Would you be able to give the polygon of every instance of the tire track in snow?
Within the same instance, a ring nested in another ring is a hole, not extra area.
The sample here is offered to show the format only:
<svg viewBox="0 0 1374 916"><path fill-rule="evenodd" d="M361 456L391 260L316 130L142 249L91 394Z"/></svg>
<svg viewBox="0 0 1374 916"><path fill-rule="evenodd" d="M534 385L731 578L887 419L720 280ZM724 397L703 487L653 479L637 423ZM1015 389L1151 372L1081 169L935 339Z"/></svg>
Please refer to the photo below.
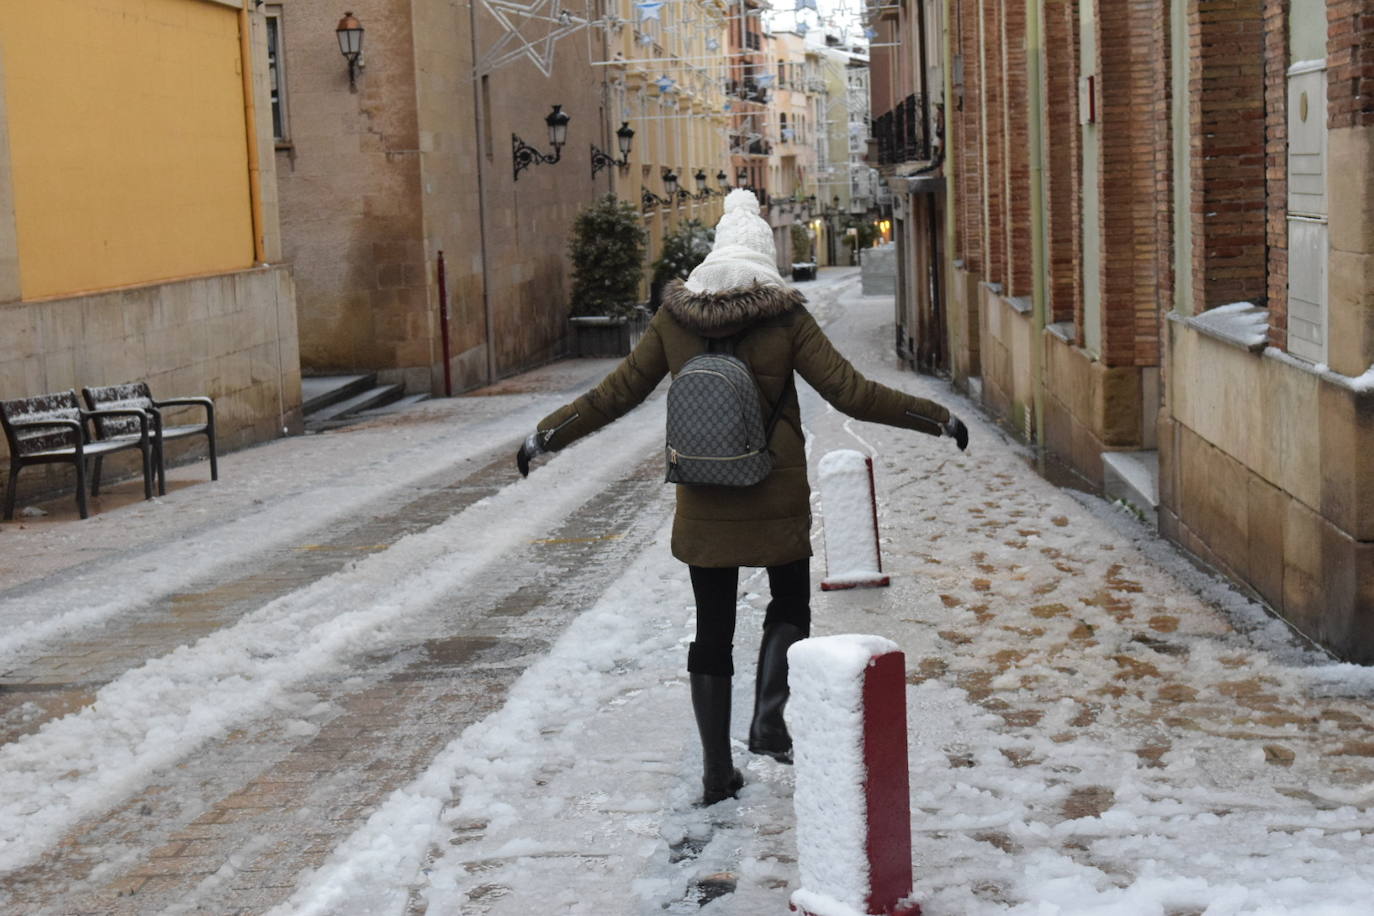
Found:
<svg viewBox="0 0 1374 916"><path fill-rule="evenodd" d="M56 671L48 670L43 658L11 672L20 681L0 695L0 743L8 742L90 702L92 693L103 684L159 655L228 625L270 601L340 571L364 552L380 551L407 534L429 528L495 491L495 478L508 479L509 453L503 448L478 458L479 469L452 483L450 474L440 474L417 487L423 494L398 506L390 505L385 515L358 518L312 535L325 543L271 550L266 555L230 565L207 583L201 579L199 591L179 592L119 616L91 636L65 641L52 652L62 659L73 658ZM23 684L26 673L35 673L39 676Z"/></svg>
<svg viewBox="0 0 1374 916"><path fill-rule="evenodd" d="M214 574L300 540L304 536L361 513L429 477L447 472L488 450L494 435L509 435L507 428L529 428L565 395L546 396L500 420L462 426L440 437L393 451L364 466L305 489L227 523L214 524L191 536L178 536L163 544L142 545L130 553L48 585L20 587L0 595L0 673L13 666L22 653L37 645L90 628L168 596ZM92 602L90 597L112 592L116 597ZM152 556L157 566L148 568Z"/></svg>
<svg viewBox="0 0 1374 916"><path fill-rule="evenodd" d="M516 482L435 528L403 538L385 552L369 556L344 571L275 600L236 624L125 674L101 689L92 705L0 750L0 874L33 861L62 832L136 788L149 773L174 762L234 725L267 711L286 688L375 647L401 619L454 593L509 552L536 537L596 493L622 478L630 462L656 448L661 438L661 399L652 411L660 420L622 426L622 436L595 436L568 449L528 483Z"/></svg>
<svg viewBox="0 0 1374 916"><path fill-rule="evenodd" d="M615 589L607 584L646 547L666 524L672 505L661 497L661 457L656 455L633 470L623 486L603 490L568 516L550 534L467 583L461 593L397 624L395 638L351 664L343 677L326 672L294 686L286 704L274 704L273 715L207 744L181 763L154 773L141 791L76 828L38 866L6 876L10 906L24 912L134 914L243 907L257 913L286 896L300 875L318 866L325 855L394 792L424 770L451 737L502 706L511 682L546 651L550 638ZM584 537L586 533L613 532L615 536Z"/></svg>

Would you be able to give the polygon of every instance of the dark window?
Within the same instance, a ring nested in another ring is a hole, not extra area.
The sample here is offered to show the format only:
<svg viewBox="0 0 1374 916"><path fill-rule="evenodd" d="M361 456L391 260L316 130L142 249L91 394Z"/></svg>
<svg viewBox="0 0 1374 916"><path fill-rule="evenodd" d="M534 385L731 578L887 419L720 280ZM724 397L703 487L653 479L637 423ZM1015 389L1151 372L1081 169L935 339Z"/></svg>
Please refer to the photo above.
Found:
<svg viewBox="0 0 1374 916"><path fill-rule="evenodd" d="M284 72L283 47L281 24L282 19L280 7L269 7L265 18L267 38L267 60L269 76L270 100L274 139L284 142L288 138Z"/></svg>

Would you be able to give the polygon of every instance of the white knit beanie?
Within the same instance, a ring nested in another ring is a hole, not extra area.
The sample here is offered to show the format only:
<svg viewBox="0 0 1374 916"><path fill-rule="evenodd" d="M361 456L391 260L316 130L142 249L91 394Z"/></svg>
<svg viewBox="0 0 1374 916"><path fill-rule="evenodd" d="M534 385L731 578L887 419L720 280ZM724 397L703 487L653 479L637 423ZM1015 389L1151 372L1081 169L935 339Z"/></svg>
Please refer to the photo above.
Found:
<svg viewBox="0 0 1374 916"><path fill-rule="evenodd" d="M784 282L776 267L776 256L771 227L761 217L759 203L753 192L743 189L734 189L725 199L724 212L716 227L713 249L691 273L685 283L687 290L694 293L712 293L748 287L757 284L782 287Z"/></svg>

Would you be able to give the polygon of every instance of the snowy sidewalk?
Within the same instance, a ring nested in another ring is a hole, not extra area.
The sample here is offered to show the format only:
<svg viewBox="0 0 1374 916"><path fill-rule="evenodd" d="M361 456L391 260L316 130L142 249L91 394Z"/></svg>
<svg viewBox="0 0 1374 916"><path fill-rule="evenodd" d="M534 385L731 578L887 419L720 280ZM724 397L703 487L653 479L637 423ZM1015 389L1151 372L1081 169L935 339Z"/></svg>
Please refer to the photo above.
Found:
<svg viewBox="0 0 1374 916"><path fill-rule="evenodd" d="M690 585L666 547L672 492L661 484L661 397L518 479L509 466L515 443L541 414L596 378L606 362L565 364L505 383L493 396L433 403L389 430L369 425L230 455L219 484L188 485L156 503L118 509L132 543L58 519L2 529L0 610L0 911L31 913L663 913L782 914L797 883L789 769L743 751L766 577L745 574L736 651L735 735L748 782L739 800L695 810L700 762L682 665L691 632ZM847 420L799 384L813 465L836 447L873 451L888 589L813 593L814 633L872 632L896 641L907 654L915 887L926 914L1366 914L1374 897L1374 720L1371 672L1328 663L1295 645L1284 629L1105 502L1055 488L1032 472L1024 453L939 382L896 370L891 352L891 299L861 298L851 270L803 285L834 342L871 378L946 403L970 424L971 448L961 456L948 441ZM66 584L48 553L90 545L89 578ZM813 584L824 575L823 508L817 498ZM110 580L140 574L134 601L109 600Z"/></svg>
<svg viewBox="0 0 1374 916"><path fill-rule="evenodd" d="M1374 830L1374 735L1369 712L1370 672L1327 664L1293 645L1285 629L1217 581L1199 573L1130 517L1094 499L1056 489L1033 474L1019 449L956 403L974 427L974 444L964 457L932 439L847 421L806 393L813 460L835 447L875 450L889 589L815 594L816 633L869 632L894 638L908 654L917 891L927 913L1363 913L1374 887L1367 835ZM402 883L423 854L396 855L397 838L421 836L432 847L411 903L432 912L519 913L783 912L796 882L788 769L741 752L749 782L739 801L695 812L696 754L681 667L690 593L681 567L652 550L525 676L502 713L454 743L413 793L396 797L281 912L337 912L368 895L379 873ZM949 402L945 387L894 370L887 352L889 301L850 299L829 331L868 373L887 383ZM737 656L736 736L746 727L753 652L765 597L759 575L747 582ZM722 873L736 876L734 892L712 899ZM435 809L444 810L439 831L425 830Z"/></svg>

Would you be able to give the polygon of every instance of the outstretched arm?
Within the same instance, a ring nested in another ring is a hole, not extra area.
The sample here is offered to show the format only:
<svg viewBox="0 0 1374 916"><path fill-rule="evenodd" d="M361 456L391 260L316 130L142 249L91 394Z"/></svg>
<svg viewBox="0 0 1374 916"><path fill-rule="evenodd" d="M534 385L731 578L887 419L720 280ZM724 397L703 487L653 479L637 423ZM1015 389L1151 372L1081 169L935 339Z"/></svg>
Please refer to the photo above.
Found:
<svg viewBox="0 0 1374 916"><path fill-rule="evenodd" d="M817 392L840 411L861 420L917 430L935 436L948 435L954 437L961 450L967 445L967 429L940 404L904 393L865 378L832 344L809 313L803 313L798 323L794 350L796 369Z"/></svg>
<svg viewBox="0 0 1374 916"><path fill-rule="evenodd" d="M653 321L631 354L627 357L593 389L545 417L517 452L517 465L522 475L527 475L531 458L544 452L558 451L576 440L597 430L630 411L648 396L668 372L667 358L657 328L657 321Z"/></svg>

